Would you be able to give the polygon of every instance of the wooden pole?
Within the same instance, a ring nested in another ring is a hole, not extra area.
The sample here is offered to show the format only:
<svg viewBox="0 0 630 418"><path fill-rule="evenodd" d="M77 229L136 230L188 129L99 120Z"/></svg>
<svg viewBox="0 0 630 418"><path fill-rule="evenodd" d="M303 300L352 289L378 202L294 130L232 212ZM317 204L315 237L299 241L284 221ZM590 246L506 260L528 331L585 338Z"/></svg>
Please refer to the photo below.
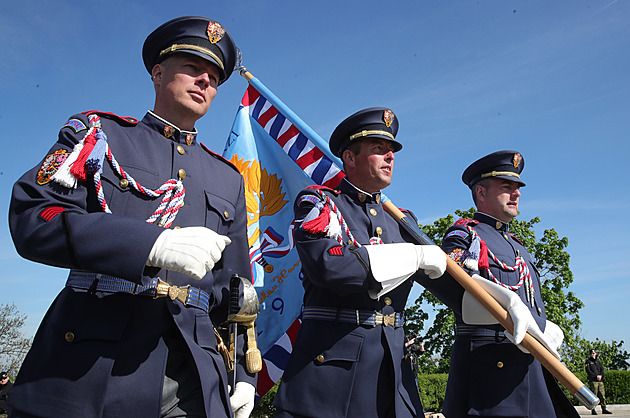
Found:
<svg viewBox="0 0 630 418"><path fill-rule="evenodd" d="M566 388L579 399L581 403L589 409L593 409L599 402L598 398L553 354L541 343L530 334L526 334L521 344L526 349ZM460 265L447 256L447 272L487 310L508 332L513 333L513 322L507 311L473 279L463 269ZM411 225L406 220L406 215L389 200L383 203L384 209L394 218L398 221L404 221L404 225ZM420 231L413 235L419 238L425 234ZM434 244L430 242L420 242L420 244Z"/></svg>

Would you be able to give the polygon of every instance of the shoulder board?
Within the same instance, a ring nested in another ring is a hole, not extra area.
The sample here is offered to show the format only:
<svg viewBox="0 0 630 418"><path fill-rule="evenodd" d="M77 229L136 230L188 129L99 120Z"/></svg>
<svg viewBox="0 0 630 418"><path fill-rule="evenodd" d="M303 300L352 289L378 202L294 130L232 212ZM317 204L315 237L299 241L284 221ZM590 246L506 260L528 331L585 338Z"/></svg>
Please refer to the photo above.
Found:
<svg viewBox="0 0 630 418"><path fill-rule="evenodd" d="M105 112L90 110L92 111L86 111L81 113L87 116L91 114L96 114L102 117L108 118L124 126L133 126L137 124L138 120L132 117L124 116L120 116L110 112Z"/></svg>
<svg viewBox="0 0 630 418"><path fill-rule="evenodd" d="M201 147L212 156L218 160L223 162L233 169L238 173L241 174L237 167L228 160L219 154L216 153L212 151L204 144L200 142Z"/></svg>
<svg viewBox="0 0 630 418"><path fill-rule="evenodd" d="M520 244L524 246L524 245L521 240L517 238L517 237L510 233L508 234L516 241Z"/></svg>
<svg viewBox="0 0 630 418"><path fill-rule="evenodd" d="M469 226L473 227L480 223L479 222L479 221L471 219L467 219L464 218L460 219L459 219L452 224L452 226Z"/></svg>
<svg viewBox="0 0 630 418"><path fill-rule="evenodd" d="M310 185L305 188L305 190L323 191L327 191L333 193L334 195L338 195L341 193L340 190L338 190L322 185Z"/></svg>

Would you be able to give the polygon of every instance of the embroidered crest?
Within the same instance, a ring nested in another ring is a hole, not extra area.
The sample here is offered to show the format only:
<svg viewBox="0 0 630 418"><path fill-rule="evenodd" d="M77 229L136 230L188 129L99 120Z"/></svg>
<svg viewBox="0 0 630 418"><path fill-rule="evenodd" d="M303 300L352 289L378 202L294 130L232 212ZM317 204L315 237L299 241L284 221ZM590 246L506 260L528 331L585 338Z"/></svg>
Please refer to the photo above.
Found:
<svg viewBox="0 0 630 418"><path fill-rule="evenodd" d="M80 120L78 119L71 119L66 122L66 123L62 128L62 129L66 127L71 127L75 132L76 133L82 130L87 129L86 125Z"/></svg>
<svg viewBox="0 0 630 418"><path fill-rule="evenodd" d="M44 160L40 169L37 174L36 178L37 184L41 185L45 185L51 181L51 176L55 174L61 165L63 164L70 154L67 150L59 149L52 154L48 155Z"/></svg>
<svg viewBox="0 0 630 418"><path fill-rule="evenodd" d="M194 135L192 134L187 134L186 137L186 143L189 147L193 142L194 138Z"/></svg>
<svg viewBox="0 0 630 418"><path fill-rule="evenodd" d="M450 258L458 264L462 266L463 266L466 259L470 258L471 254L467 251L461 248L456 248L455 250L451 251L448 255Z"/></svg>
<svg viewBox="0 0 630 418"><path fill-rule="evenodd" d="M513 157L513 163L514 167L518 167L520 164L522 160L522 155L519 153L515 153Z"/></svg>
<svg viewBox="0 0 630 418"><path fill-rule="evenodd" d="M390 127L393 122L395 116L392 110L387 109L389 110L385 110L383 115L383 119L387 127Z"/></svg>
<svg viewBox="0 0 630 418"><path fill-rule="evenodd" d="M214 44L215 43L219 42L223 37L226 31L225 30L218 22L209 22L207 29L207 34L210 42Z"/></svg>
<svg viewBox="0 0 630 418"><path fill-rule="evenodd" d="M164 128L164 136L167 138L171 138L173 135L175 131L175 128L171 126L167 125Z"/></svg>

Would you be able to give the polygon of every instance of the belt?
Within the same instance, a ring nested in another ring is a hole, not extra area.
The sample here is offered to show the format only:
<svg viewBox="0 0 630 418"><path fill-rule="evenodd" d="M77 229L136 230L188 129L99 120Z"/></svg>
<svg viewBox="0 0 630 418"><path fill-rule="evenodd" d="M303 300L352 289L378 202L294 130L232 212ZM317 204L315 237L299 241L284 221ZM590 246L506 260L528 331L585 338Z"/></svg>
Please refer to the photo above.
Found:
<svg viewBox="0 0 630 418"><path fill-rule="evenodd" d="M206 292L198 288L187 286L178 287L167 283L159 278L153 278L148 285L143 285L119 278L111 276L76 270L71 271L65 286L77 289L114 293L124 293L136 295L153 297L155 299L168 296L172 300L177 299L186 306L190 306L198 308L208 313L210 304L210 295Z"/></svg>
<svg viewBox="0 0 630 418"><path fill-rule="evenodd" d="M457 324L455 334L458 336L488 337L505 338L505 334L504 331L494 330L486 328L483 328L476 326Z"/></svg>
<svg viewBox="0 0 630 418"><path fill-rule="evenodd" d="M370 326L375 327L379 325L390 326L397 328L404 325L404 317L403 313L394 313L387 315L374 311L368 311L328 307L307 306L303 308L302 317L303 320L320 320L347 323L365 326Z"/></svg>

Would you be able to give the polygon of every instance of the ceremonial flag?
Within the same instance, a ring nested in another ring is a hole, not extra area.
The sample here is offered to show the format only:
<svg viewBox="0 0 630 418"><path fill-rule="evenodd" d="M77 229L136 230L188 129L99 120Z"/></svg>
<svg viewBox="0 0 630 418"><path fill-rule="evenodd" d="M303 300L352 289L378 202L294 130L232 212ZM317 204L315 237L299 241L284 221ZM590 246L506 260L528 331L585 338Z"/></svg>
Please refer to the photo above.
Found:
<svg viewBox="0 0 630 418"><path fill-rule="evenodd" d="M321 138L251 74L244 73L250 84L244 95L223 153L224 157L233 163L244 176L248 221L248 238L255 286L261 306L261 312L257 320L258 346L263 356L263 369L258 376L257 394L262 397L281 376L292 349L300 322L299 318L303 299L301 264L293 243L293 205L296 195L308 185L318 184L335 188L344 176L339 160L331 154L326 143Z"/></svg>

